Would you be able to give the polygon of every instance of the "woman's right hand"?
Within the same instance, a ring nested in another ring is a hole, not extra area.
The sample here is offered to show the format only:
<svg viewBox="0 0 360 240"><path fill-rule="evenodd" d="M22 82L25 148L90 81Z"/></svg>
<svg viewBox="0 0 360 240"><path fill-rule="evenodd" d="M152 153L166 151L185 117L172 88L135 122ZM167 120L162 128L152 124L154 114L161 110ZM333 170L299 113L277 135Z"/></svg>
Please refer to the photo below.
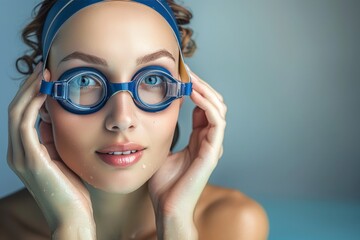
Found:
<svg viewBox="0 0 360 240"><path fill-rule="evenodd" d="M85 239L93 239L96 231L92 211L92 206L89 194L81 179L68 168L60 158L55 148L51 125L42 121L40 127L41 143L40 141L35 126L39 111L46 99L46 95L38 93L42 77L41 70L43 66L39 63L32 75L22 84L13 100L10 104L8 110L8 123L9 127L7 160L10 167L15 172L25 185L36 201L41 209L48 223L54 238L59 239L65 238L83 235ZM44 76L46 81L50 81L50 72L45 69Z"/></svg>

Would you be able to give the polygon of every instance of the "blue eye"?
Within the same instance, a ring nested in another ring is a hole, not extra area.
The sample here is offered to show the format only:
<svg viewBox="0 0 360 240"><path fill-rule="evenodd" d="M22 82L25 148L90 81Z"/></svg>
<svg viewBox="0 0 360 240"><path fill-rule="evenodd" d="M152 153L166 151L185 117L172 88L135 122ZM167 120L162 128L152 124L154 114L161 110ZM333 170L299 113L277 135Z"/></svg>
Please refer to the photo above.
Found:
<svg viewBox="0 0 360 240"><path fill-rule="evenodd" d="M152 86L158 85L164 82L164 81L160 76L152 75L151 76L147 76L144 80L144 83Z"/></svg>
<svg viewBox="0 0 360 240"><path fill-rule="evenodd" d="M84 76L81 77L77 79L79 80L77 82L78 86L82 87L86 87L90 85L93 80L88 77Z"/></svg>
<svg viewBox="0 0 360 240"><path fill-rule="evenodd" d="M92 87L99 85L98 81L91 77L91 76L84 75L79 77L78 77L75 82L76 85L81 88Z"/></svg>

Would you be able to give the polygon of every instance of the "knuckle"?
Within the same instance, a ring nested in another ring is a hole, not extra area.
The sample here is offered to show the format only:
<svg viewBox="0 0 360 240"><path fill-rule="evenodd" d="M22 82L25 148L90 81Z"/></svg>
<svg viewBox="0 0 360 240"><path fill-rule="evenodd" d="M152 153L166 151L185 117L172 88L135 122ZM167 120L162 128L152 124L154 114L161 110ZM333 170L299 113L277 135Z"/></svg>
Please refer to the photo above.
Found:
<svg viewBox="0 0 360 240"><path fill-rule="evenodd" d="M31 150L26 152L25 153L23 149L16 149L16 154L12 154L12 152L8 151L7 162L8 165L13 172L20 176L28 176L29 173L36 174L40 173L44 168L41 159L43 156L35 151L34 149Z"/></svg>
<svg viewBox="0 0 360 240"><path fill-rule="evenodd" d="M214 156L210 162L209 163L212 170L214 170L217 166L219 161L219 157L215 157L217 156L215 154Z"/></svg>
<svg viewBox="0 0 360 240"><path fill-rule="evenodd" d="M224 129L226 128L226 124L227 124L225 119L221 119L220 121L219 119L219 126Z"/></svg>
<svg viewBox="0 0 360 240"><path fill-rule="evenodd" d="M19 127L21 134L23 134L27 132L30 127L29 123L27 121L23 121L23 123L22 121Z"/></svg>
<svg viewBox="0 0 360 240"><path fill-rule="evenodd" d="M8 166L13 170L15 170L20 167L21 167L19 163L22 162L18 160L20 160L21 152L22 151L17 151L20 149L16 149L8 148L7 155L7 162Z"/></svg>
<svg viewBox="0 0 360 240"><path fill-rule="evenodd" d="M165 216L169 216L173 214L175 213L173 212L176 212L178 207L171 203L171 202L163 200L161 200L159 204L160 207Z"/></svg>
<svg viewBox="0 0 360 240"><path fill-rule="evenodd" d="M227 113L228 109L227 105L224 104L223 107L225 113Z"/></svg>
<svg viewBox="0 0 360 240"><path fill-rule="evenodd" d="M25 173L25 167L24 165L19 163L20 162L16 162L12 159L8 158L7 163L11 170L16 173L21 175Z"/></svg>
<svg viewBox="0 0 360 240"><path fill-rule="evenodd" d="M10 104L8 110L8 114L10 119L18 119L20 116L20 110L17 108L12 105L14 104Z"/></svg>
<svg viewBox="0 0 360 240"><path fill-rule="evenodd" d="M223 152L223 146L221 146L219 154L219 158L218 156L219 160L222 158L224 150Z"/></svg>
<svg viewBox="0 0 360 240"><path fill-rule="evenodd" d="M13 100L8 106L8 113L10 116L11 111L12 113L13 105L14 105Z"/></svg>
<svg viewBox="0 0 360 240"><path fill-rule="evenodd" d="M14 165L13 160L12 158L8 156L7 159L7 163L9 167L13 170Z"/></svg>
<svg viewBox="0 0 360 240"><path fill-rule="evenodd" d="M224 102L224 99L222 95L221 94L217 94L219 95L219 100L222 102Z"/></svg>
<svg viewBox="0 0 360 240"><path fill-rule="evenodd" d="M221 114L223 118L225 118L228 110L227 106L224 104L221 109L220 112L221 110Z"/></svg>

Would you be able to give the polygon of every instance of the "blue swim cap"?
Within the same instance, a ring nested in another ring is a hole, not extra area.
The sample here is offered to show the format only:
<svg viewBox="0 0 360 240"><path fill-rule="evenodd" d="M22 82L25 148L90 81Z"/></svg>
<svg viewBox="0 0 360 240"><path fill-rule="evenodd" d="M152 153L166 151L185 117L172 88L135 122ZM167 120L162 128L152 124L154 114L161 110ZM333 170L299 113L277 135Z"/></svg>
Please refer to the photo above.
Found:
<svg viewBox="0 0 360 240"><path fill-rule="evenodd" d="M44 26L42 33L42 47L43 51L42 55L44 64L43 67L43 71L45 70L46 64L50 50L52 44L62 25L70 18L79 11L84 8L93 4L101 2L106 2L106 0L57 0L50 10L47 16L45 21ZM181 35L178 28L177 24L176 19L172 10L168 4L166 0L134 0L130 2L135 2L143 4L151 8L161 15L167 22L171 28L177 40L180 53L180 75L184 77L183 82L190 82L190 76L184 62L184 58L181 49Z"/></svg>

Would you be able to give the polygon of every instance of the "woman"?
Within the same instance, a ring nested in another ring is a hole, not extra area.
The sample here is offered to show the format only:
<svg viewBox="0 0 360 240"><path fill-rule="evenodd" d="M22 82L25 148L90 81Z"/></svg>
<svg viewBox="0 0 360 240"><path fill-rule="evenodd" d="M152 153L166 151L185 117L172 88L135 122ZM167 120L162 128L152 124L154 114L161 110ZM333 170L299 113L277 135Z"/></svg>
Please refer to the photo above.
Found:
<svg viewBox="0 0 360 240"><path fill-rule="evenodd" d="M226 107L220 94L197 76L184 64L182 53L189 55L195 50L190 31L182 26L190 21L191 15L187 10L171 1L155 0L128 1L64 0L44 0L35 18L25 29L23 35L28 45L35 51L18 59L28 64L29 71L19 71L30 75L22 85L9 107L9 134L8 163L23 182L27 188L2 199L0 204L1 214L0 228L3 239L95 239L227 239L265 239L267 235L267 218L262 208L254 201L237 191L208 185L207 181L222 155L222 145L225 126ZM188 144L181 152L173 153L169 150L176 139L177 121L180 107L187 94L197 107L193 111L193 130ZM40 115L39 138L35 126ZM34 33L37 40L30 39Z"/></svg>

